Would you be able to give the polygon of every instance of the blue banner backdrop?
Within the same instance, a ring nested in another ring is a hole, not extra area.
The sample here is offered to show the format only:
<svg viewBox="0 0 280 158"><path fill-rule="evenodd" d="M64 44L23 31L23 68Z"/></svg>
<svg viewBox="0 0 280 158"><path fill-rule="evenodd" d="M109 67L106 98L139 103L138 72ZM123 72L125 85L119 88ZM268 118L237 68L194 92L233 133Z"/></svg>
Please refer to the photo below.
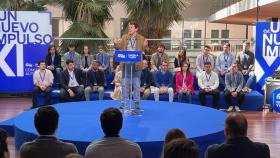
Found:
<svg viewBox="0 0 280 158"><path fill-rule="evenodd" d="M52 20L50 12L24 11L0 11L0 93L7 92L30 92L33 88L33 72L38 69L38 64L37 64L39 60L44 60L47 53L48 46L52 41Z"/></svg>
<svg viewBox="0 0 280 158"><path fill-rule="evenodd" d="M262 89L265 84L265 79L268 77L272 76L273 73L280 65L280 23L274 22L257 22L256 27L256 46L255 53L256 51L255 57L256 55L255 66L255 72L257 80L257 89L262 92Z"/></svg>

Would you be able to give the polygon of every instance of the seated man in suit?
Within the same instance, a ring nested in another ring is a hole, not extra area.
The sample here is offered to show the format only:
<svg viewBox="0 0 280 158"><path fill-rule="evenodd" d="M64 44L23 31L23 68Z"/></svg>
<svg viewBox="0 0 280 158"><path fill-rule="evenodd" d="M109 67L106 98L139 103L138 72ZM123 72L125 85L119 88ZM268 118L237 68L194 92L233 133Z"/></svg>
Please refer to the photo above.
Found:
<svg viewBox="0 0 280 158"><path fill-rule="evenodd" d="M141 77L140 92L143 93L142 99L147 100L147 99L149 96L151 92L151 88L150 87L152 86L153 82L153 75L149 70L148 66L148 62L147 60L143 60L142 62L143 64L143 69L141 75Z"/></svg>
<svg viewBox="0 0 280 158"><path fill-rule="evenodd" d="M90 101L90 93L93 92L98 92L99 96L99 100L103 100L104 92L104 85L105 81L104 76L104 72L99 69L100 65L100 62L98 61L94 61L92 65L92 67L87 73L88 86L85 89L85 97L87 101Z"/></svg>
<svg viewBox="0 0 280 158"><path fill-rule="evenodd" d="M211 95L213 96L212 107L214 108L218 108L219 92L218 88L219 84L219 79L217 74L213 71L212 70L212 66L211 62L206 62L204 66L205 69L206 70L201 73L200 74L198 78L199 93L199 97L201 105L205 106L206 104L206 100L205 95Z"/></svg>
<svg viewBox="0 0 280 158"><path fill-rule="evenodd" d="M61 62L61 55L58 53L55 45L50 45L48 48L48 53L45 59L46 64L46 68L50 70L53 73L57 80L57 83L60 83L61 73L62 69Z"/></svg>
<svg viewBox="0 0 280 158"><path fill-rule="evenodd" d="M168 65L164 60L161 64L161 69L155 73L155 78L154 76L155 82L155 86L156 86L154 94L155 101L159 101L159 94L163 94L168 93L169 95L169 102L173 102L174 91L172 87L173 85L173 77L172 73L168 70Z"/></svg>
<svg viewBox="0 0 280 158"><path fill-rule="evenodd" d="M232 111L233 110L232 101L232 97L237 97L239 98L236 107L235 105L235 110L239 112L240 110L240 105L243 103L245 95L243 91L242 90L244 81L242 73L239 70L238 72L238 67L236 63L234 63L233 65L232 63L232 68L231 72L226 74L225 81L225 89L224 96L226 103L229 108L228 107L228 111Z"/></svg>
<svg viewBox="0 0 280 158"><path fill-rule="evenodd" d="M71 153L78 153L77 149L76 148L73 144L63 142L57 139L55 135L57 130L58 126L59 115L55 108L50 106L43 106L45 107L40 107L37 111L34 117L34 124L36 129L39 134L38 138L30 142L28 142L22 145L20 151L20 157L23 158L62 158L67 155Z"/></svg>
<svg viewBox="0 0 280 158"><path fill-rule="evenodd" d="M162 44L160 44L157 49L157 52L153 53L151 57L151 72L155 72L159 70L162 62L164 61L165 62L168 64L169 64L169 57L167 53L165 53L165 46Z"/></svg>
<svg viewBox="0 0 280 158"><path fill-rule="evenodd" d="M268 145L263 143L253 142L247 137L247 132L248 124L246 119L244 115L240 113L231 112L227 117L225 121L224 133L226 138L226 142L222 144L218 144L210 145L207 150L206 153L205 157L208 158L270 158L270 151Z"/></svg>
<svg viewBox="0 0 280 158"><path fill-rule="evenodd" d="M71 43L70 43L68 47L68 53L67 51L64 55L64 61L71 60L73 61L76 69L79 69L81 65L80 62L81 64L80 58L81 60L80 55L80 54L75 51L75 44ZM66 65L67 67L67 62Z"/></svg>
<svg viewBox="0 0 280 158"><path fill-rule="evenodd" d="M36 108L37 106L37 100L38 94L43 93L45 93L46 105L50 105L51 103L51 89L53 82L54 77L51 71L47 69L46 70L46 65L45 61L40 61L38 62L39 68L39 70L36 70L33 74L33 82L35 86L32 92L32 108Z"/></svg>
<svg viewBox="0 0 280 158"><path fill-rule="evenodd" d="M105 136L101 139L91 143L87 148L85 154L85 158L142 158L142 153L140 148L139 145L126 139L122 138L119 134L122 127L123 121L123 117L121 112L116 108L111 107L104 110L100 116L101 126Z"/></svg>
<svg viewBox="0 0 280 158"><path fill-rule="evenodd" d="M73 60L67 60L66 62L67 66L66 70L63 71L61 75L61 84L62 88L60 90L60 97L62 100L63 101L68 101L72 99L77 100L82 100L82 97L84 93L84 82L83 75L84 77L82 70L78 69L75 68L74 65L75 67Z"/></svg>

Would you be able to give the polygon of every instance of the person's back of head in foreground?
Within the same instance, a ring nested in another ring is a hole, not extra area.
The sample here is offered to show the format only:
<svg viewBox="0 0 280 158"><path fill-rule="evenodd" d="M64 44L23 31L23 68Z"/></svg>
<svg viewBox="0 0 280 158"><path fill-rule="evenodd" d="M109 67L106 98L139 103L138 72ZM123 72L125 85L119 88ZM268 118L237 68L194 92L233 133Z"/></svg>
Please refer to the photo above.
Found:
<svg viewBox="0 0 280 158"><path fill-rule="evenodd" d="M199 158L199 148L195 142L189 139L185 138L177 138L166 144L164 148L164 153L163 158Z"/></svg>

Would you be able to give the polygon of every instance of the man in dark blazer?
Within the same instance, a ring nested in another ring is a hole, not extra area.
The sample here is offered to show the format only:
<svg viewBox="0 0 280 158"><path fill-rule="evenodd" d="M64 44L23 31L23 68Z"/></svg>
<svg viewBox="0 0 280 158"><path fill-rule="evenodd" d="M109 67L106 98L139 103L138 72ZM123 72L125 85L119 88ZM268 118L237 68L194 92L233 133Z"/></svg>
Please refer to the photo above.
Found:
<svg viewBox="0 0 280 158"><path fill-rule="evenodd" d="M233 65L232 63L232 68L230 72L226 74L225 79L225 88L224 95L225 101L228 107L228 110L229 112L233 110L234 109L239 112L240 111L240 107L244 100L245 96L244 92L242 91L244 80L242 73L239 70L238 72L238 67L236 63L234 63ZM232 105L232 97L238 97L237 105L234 108Z"/></svg>
<svg viewBox="0 0 280 158"><path fill-rule="evenodd" d="M55 135L58 125L59 115L55 108L50 106L43 106L45 107L40 107L37 111L34 117L34 121L35 127L38 133L39 133L39 137L36 139L30 142L25 143L21 146L20 153L20 157L23 158L62 158L71 153L78 153L77 149L76 148L74 144L68 143L63 142L57 139Z"/></svg>
<svg viewBox="0 0 280 158"><path fill-rule="evenodd" d="M218 144L210 145L207 150L206 153L205 157L208 158L270 158L270 151L268 145L263 143L256 142L252 142L247 136L247 132L248 124L246 119L244 115L240 113L232 112L227 117L225 121L225 126L224 131L226 139L226 142L222 144Z"/></svg>
<svg viewBox="0 0 280 158"><path fill-rule="evenodd" d="M45 59L47 69L51 70L55 77L56 77L57 81L57 83L60 83L61 73L62 69L61 62L61 55L58 54L55 46L54 45L50 45L48 48L48 53Z"/></svg>
<svg viewBox="0 0 280 158"><path fill-rule="evenodd" d="M77 100L82 100L82 97L84 93L84 76L82 70L78 69L76 69L74 64L73 60L67 60L66 63L67 69L62 72L61 77L61 82L60 97L62 101Z"/></svg>
<svg viewBox="0 0 280 158"><path fill-rule="evenodd" d="M104 92L104 88L105 78L104 71L99 69L101 64L99 61L94 61L92 65L91 64L91 68L87 73L87 87L85 89L85 97L88 102L90 99L90 93L93 92L98 92L99 94L99 100L103 100Z"/></svg>

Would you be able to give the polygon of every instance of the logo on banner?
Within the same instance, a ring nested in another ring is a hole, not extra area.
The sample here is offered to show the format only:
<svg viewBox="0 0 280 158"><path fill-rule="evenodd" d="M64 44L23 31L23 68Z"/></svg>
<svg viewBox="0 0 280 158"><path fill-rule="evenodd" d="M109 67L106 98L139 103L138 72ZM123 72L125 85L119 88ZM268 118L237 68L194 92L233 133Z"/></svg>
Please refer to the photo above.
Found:
<svg viewBox="0 0 280 158"><path fill-rule="evenodd" d="M265 83L265 79L268 77L272 76L272 75L276 69L280 66L279 57L280 59L280 23L272 22L258 22L256 28L256 58L256 63L257 65L255 71L257 78L257 82L261 88L262 87L263 87Z"/></svg>
<svg viewBox="0 0 280 158"><path fill-rule="evenodd" d="M272 107L274 110L274 111L279 112L280 112L280 89L275 89L277 90L272 91L270 95L270 103Z"/></svg>
<svg viewBox="0 0 280 158"><path fill-rule="evenodd" d="M142 55L142 52L140 51L133 51L129 50L129 51L120 50L116 50L115 53L115 61L120 62L141 62L142 58L141 59Z"/></svg>
<svg viewBox="0 0 280 158"><path fill-rule="evenodd" d="M31 91L33 86L32 83L32 78L33 72L37 70L38 68L37 62L40 60L44 60L47 53L48 46L52 41L52 34L51 14L48 12L26 11L0 11L0 75L1 79L0 92L11 92L15 91L19 92L24 91Z"/></svg>

